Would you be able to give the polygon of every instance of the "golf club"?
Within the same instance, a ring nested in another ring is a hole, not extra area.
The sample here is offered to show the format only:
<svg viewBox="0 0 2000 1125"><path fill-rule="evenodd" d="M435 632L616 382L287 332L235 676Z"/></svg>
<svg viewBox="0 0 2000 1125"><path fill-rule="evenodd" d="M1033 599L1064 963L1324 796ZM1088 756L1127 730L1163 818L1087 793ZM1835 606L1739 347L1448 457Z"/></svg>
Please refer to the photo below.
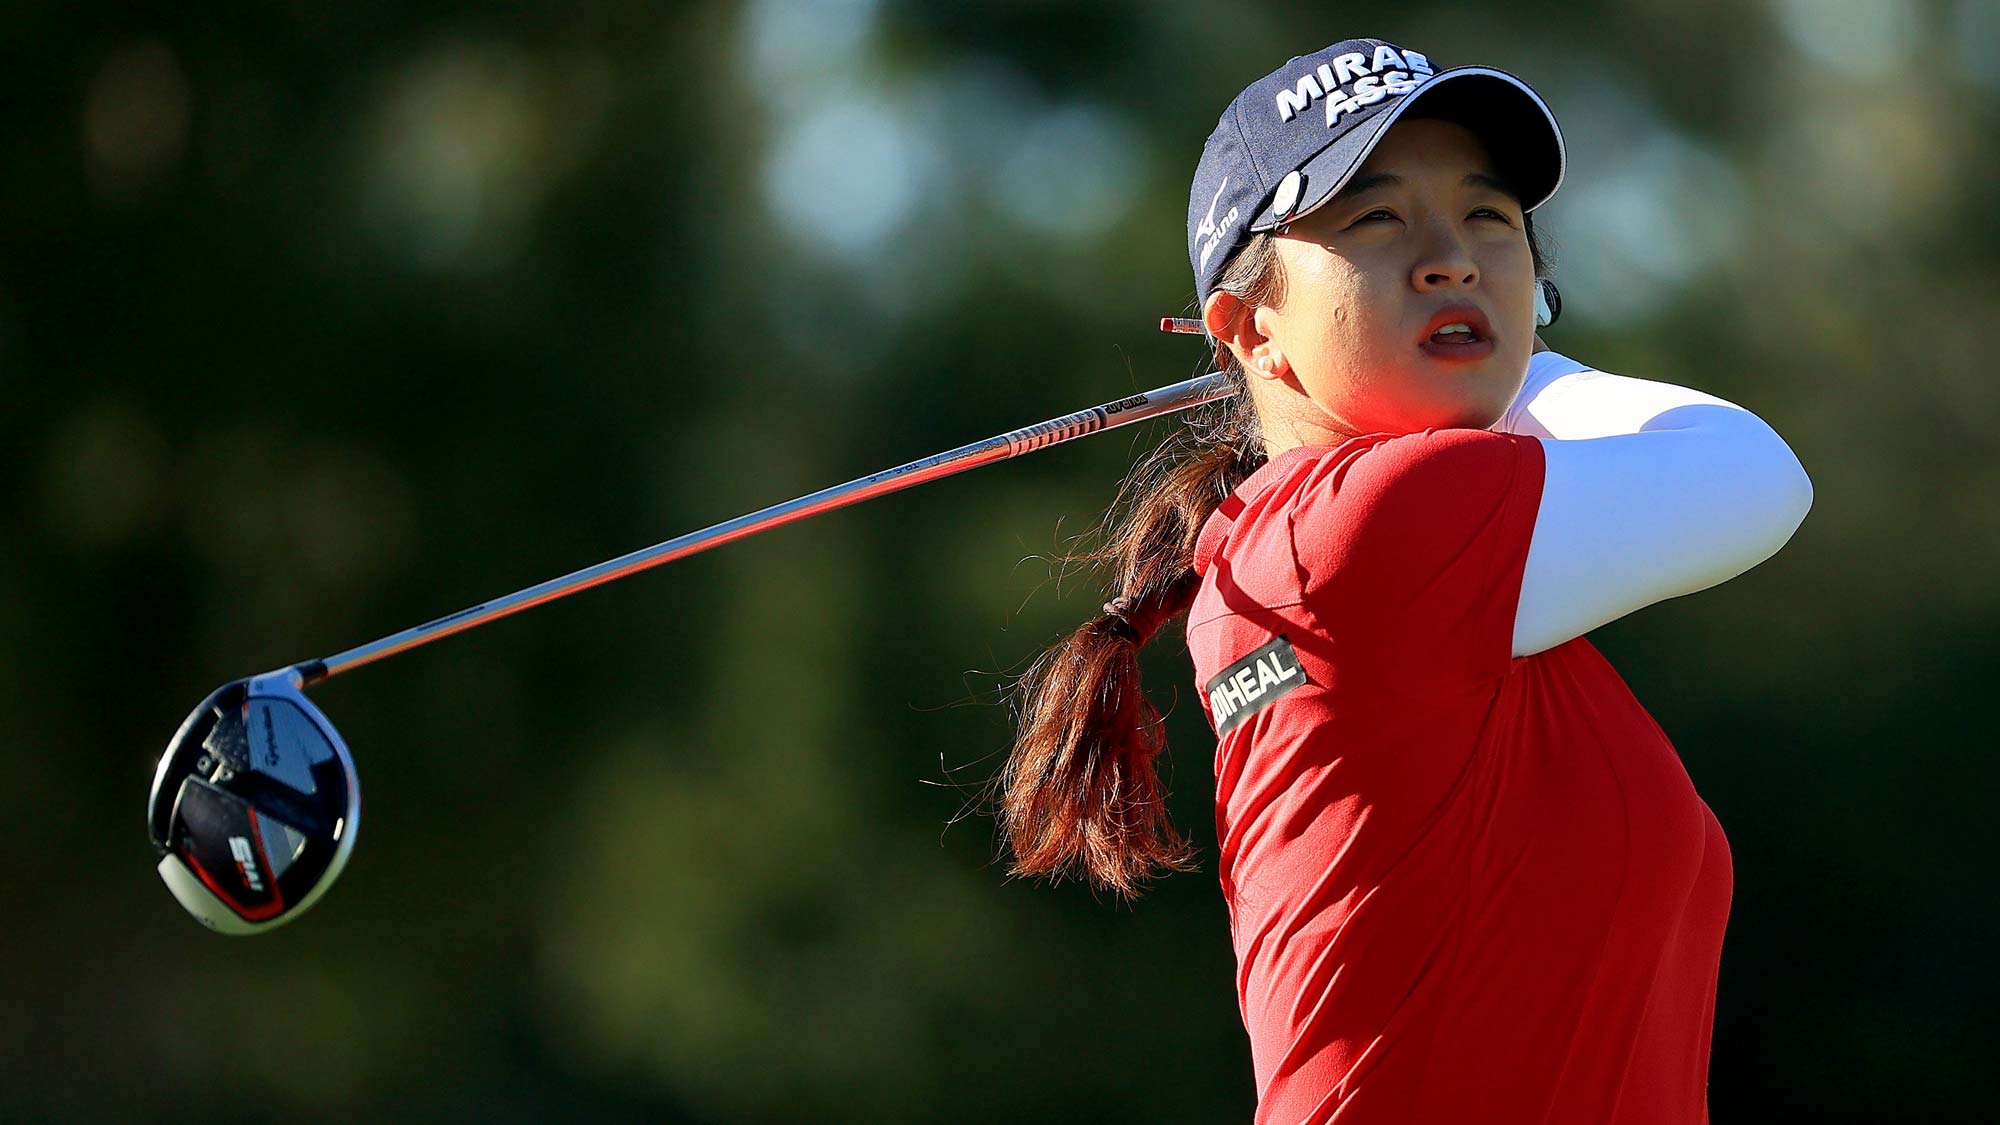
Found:
<svg viewBox="0 0 2000 1125"><path fill-rule="evenodd" d="M303 693L304 688L333 676L606 582L751 535L884 494L1082 437L1221 399L1237 391L1226 376L1213 373L972 443L729 520L489 601L320 660L305 662L221 686L188 715L159 759L148 801L149 830L162 879L189 913L218 933L245 935L277 927L316 903L343 869L353 849L359 821L359 787L352 755L330 721Z"/></svg>

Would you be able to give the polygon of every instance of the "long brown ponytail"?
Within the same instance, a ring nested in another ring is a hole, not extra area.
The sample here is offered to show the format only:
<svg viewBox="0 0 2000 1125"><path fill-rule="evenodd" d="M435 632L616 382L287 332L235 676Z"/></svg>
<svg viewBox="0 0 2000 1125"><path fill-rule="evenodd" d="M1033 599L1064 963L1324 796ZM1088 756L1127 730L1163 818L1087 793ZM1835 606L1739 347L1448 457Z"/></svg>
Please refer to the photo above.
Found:
<svg viewBox="0 0 2000 1125"><path fill-rule="evenodd" d="M1194 543L1211 512L1265 460L1256 414L1244 392L1216 404L1156 450L1127 478L1097 537L1098 545L1069 558L1110 572L1112 597L1103 614L1087 621L1045 653L1017 684L1018 732L1011 755L996 780L1000 825L1015 860L1009 874L1060 878L1079 874L1095 888L1113 890L1130 900L1154 874L1193 869L1193 848L1170 824L1154 759L1165 748L1161 717L1142 689L1137 651L1161 625L1187 611L1199 583L1192 566ZM1236 254L1218 285L1254 305L1276 305L1282 301L1282 276L1270 235L1258 234ZM1221 347L1217 367L1241 383L1245 376L1232 353Z"/></svg>

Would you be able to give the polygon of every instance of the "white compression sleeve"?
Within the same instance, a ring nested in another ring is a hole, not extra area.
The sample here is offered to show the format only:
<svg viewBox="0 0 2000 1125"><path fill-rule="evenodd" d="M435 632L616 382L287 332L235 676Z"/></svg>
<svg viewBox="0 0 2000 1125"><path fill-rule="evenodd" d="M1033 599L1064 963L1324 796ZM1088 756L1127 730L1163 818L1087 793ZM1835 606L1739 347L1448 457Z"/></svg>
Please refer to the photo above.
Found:
<svg viewBox="0 0 2000 1125"><path fill-rule="evenodd" d="M1522 391L1493 429L1542 438L1547 472L1525 568L1515 625L1514 656L1544 651L1644 606L1720 584L1770 557L1790 539L1812 504L1812 484L1787 444L1761 419L1733 403L1693 389L1597 371L1550 350L1533 355Z"/></svg>

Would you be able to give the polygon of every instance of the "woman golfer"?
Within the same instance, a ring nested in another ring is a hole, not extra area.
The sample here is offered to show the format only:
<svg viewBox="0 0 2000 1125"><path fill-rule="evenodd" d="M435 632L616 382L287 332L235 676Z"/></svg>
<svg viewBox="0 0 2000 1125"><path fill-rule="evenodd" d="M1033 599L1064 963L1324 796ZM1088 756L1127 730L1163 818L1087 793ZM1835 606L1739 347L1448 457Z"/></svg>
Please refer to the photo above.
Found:
<svg viewBox="0 0 2000 1125"><path fill-rule="evenodd" d="M1291 60L1238 94L1207 141L1193 180L1187 229L1201 318L1222 369L1246 387L1220 423L1163 451L1133 479L1103 548L1120 581L1103 613L1061 642L1023 679L1019 739L998 783L1017 874L1078 874L1130 896L1149 874L1191 867L1189 847L1166 820L1153 760L1161 746L1159 718L1140 690L1136 650L1162 623L1183 613L1202 702L1214 729L1219 858L1262 1122L1694 1123L1703 1121L1716 974L1733 881L1727 841L1666 736L1583 634L1642 606L1724 582L1779 550L1809 509L1811 484L1779 435L1734 403L1678 386L1601 372L1543 347L1536 334L1541 257L1528 218L1563 179L1563 140L1544 101L1513 76L1484 67L1440 68L1417 50L1363 38Z"/></svg>

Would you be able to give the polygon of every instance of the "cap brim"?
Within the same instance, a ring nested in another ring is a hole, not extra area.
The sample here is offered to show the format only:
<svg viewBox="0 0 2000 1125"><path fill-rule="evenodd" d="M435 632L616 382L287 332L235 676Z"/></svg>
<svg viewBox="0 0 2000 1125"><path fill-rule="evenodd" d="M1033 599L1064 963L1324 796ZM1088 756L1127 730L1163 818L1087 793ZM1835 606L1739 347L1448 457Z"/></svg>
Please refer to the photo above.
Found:
<svg viewBox="0 0 2000 1125"><path fill-rule="evenodd" d="M1288 217L1273 216L1268 203L1248 230L1266 231L1315 211L1346 185L1395 122L1411 115L1442 118L1465 125L1484 142L1500 176L1515 187L1524 211L1531 211L1552 197L1565 175L1566 155L1560 129L1549 107L1532 89L1510 74L1485 67L1462 67L1441 72L1401 98L1378 119L1338 139L1305 162L1298 170L1304 178L1299 201Z"/></svg>

